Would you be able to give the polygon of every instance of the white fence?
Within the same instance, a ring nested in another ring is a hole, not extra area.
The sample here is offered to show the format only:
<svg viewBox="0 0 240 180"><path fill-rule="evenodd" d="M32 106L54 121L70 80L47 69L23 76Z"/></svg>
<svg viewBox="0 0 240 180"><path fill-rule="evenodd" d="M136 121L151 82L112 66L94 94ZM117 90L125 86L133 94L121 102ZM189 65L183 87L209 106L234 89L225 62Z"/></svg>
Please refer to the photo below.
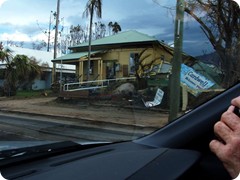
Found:
<svg viewBox="0 0 240 180"><path fill-rule="evenodd" d="M85 90L96 89L108 87L111 82L124 81L129 81L137 79L134 77L126 77L128 78L124 78L108 79L103 80L87 81L74 83L70 83L64 84L63 89L63 91L74 91Z"/></svg>

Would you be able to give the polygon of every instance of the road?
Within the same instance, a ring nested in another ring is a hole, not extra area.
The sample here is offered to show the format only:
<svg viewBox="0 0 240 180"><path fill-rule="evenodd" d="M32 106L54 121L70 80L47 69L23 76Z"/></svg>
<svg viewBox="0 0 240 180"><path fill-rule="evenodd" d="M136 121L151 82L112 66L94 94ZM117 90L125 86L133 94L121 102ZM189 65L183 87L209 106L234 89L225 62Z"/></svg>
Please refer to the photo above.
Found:
<svg viewBox="0 0 240 180"><path fill-rule="evenodd" d="M113 141L126 140L133 139L139 136L141 136L154 130L155 129L149 128L138 127L131 125L121 125L112 123L100 122L90 122L86 120L59 118L55 118L43 116L35 116L16 114L2 113L1 111L0 116L0 133L1 141L6 141L13 140L11 141L26 140L63 141L68 140L81 142L98 141Z"/></svg>

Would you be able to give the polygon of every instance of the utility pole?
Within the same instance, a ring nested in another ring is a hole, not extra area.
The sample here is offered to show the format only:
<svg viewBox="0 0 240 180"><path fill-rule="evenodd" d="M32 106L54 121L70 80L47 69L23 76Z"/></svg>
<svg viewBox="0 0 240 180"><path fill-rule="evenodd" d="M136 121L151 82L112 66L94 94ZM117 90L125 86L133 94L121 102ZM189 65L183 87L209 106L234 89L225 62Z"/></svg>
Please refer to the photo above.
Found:
<svg viewBox="0 0 240 180"><path fill-rule="evenodd" d="M172 63L172 72L170 80L170 108L169 121L171 121L177 118L180 106L180 78L182 59L182 54L183 34L183 30L184 12L185 4L184 0L177 0L176 7L175 29L174 36L174 53Z"/></svg>
<svg viewBox="0 0 240 180"><path fill-rule="evenodd" d="M48 53L50 50L50 43L51 31L51 27L52 23L51 25L52 21L52 18L51 20L52 15L52 11L50 12L49 25L48 34L48 38L47 51Z"/></svg>
<svg viewBox="0 0 240 180"><path fill-rule="evenodd" d="M55 16L56 20L55 31L54 46L54 52L53 59L56 59L57 55L58 38L58 27L59 21L60 5L60 0L57 0L57 5L56 18ZM53 84L56 80L56 63L53 63L52 78L52 79Z"/></svg>
<svg viewBox="0 0 240 180"><path fill-rule="evenodd" d="M57 56L57 52L58 40L58 30L59 20L60 6L60 0L57 0L57 4L56 19L55 31L54 46L54 58L53 56L54 60Z"/></svg>

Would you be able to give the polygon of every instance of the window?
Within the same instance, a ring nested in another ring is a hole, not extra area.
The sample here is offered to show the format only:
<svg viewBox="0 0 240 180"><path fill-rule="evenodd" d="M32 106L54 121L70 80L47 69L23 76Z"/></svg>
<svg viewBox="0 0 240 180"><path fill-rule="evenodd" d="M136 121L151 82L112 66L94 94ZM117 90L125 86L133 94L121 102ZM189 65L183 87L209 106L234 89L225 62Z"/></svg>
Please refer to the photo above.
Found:
<svg viewBox="0 0 240 180"><path fill-rule="evenodd" d="M137 53L130 53L129 64L129 73L130 75L134 75L136 72L138 68L139 58L139 54Z"/></svg>

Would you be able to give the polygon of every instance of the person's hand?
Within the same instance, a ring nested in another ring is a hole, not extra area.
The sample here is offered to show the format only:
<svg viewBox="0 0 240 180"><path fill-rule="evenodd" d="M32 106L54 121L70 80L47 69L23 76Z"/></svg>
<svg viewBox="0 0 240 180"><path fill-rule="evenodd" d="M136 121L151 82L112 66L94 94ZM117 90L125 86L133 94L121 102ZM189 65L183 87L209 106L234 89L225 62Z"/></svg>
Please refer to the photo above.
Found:
<svg viewBox="0 0 240 180"><path fill-rule="evenodd" d="M219 122L217 122L214 126L214 131L217 137L219 137L219 140L212 140L209 145L212 152L214 152L218 158L222 161L224 166L229 173L232 178L236 178L238 175L240 171L240 119L237 115L233 113L235 107L236 107L240 108L240 95L239 97L232 100L231 105L226 112L223 113Z"/></svg>

